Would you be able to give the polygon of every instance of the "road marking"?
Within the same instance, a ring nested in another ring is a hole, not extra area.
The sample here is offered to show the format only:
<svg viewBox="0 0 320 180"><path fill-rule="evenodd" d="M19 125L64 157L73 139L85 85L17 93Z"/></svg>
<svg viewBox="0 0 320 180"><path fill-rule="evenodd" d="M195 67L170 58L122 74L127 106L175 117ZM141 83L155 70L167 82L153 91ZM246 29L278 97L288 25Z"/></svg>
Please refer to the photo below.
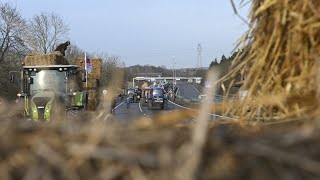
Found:
<svg viewBox="0 0 320 180"><path fill-rule="evenodd" d="M122 104L126 102L124 101L122 102L118 105L114 108L116 109L122 105Z"/></svg>
<svg viewBox="0 0 320 180"><path fill-rule="evenodd" d="M178 85L176 92L177 95L180 89L180 87ZM179 94L180 94L180 93L179 92Z"/></svg>
<svg viewBox="0 0 320 180"><path fill-rule="evenodd" d="M179 107L193 111L197 111L197 110L186 107L183 106L175 103L169 100L168 101L174 105L178 106Z"/></svg>
<svg viewBox="0 0 320 180"><path fill-rule="evenodd" d="M139 101L139 108L141 112L143 112L141 106Z"/></svg>
<svg viewBox="0 0 320 180"><path fill-rule="evenodd" d="M238 119L225 116L222 116L217 114L207 113L209 115L213 116L227 119L238 120ZM197 112L200 112L197 110L186 107L183 106L175 103L169 100L168 101L174 105L175 105L182 108Z"/></svg>
<svg viewBox="0 0 320 180"><path fill-rule="evenodd" d="M104 119L105 120L107 120L110 116L111 118L111 114L109 113L107 113ZM124 101L122 102L115 107L114 110L115 110L119 107L124 103L126 102Z"/></svg>
<svg viewBox="0 0 320 180"><path fill-rule="evenodd" d="M195 90L200 94L201 94L199 90L193 85L192 85Z"/></svg>

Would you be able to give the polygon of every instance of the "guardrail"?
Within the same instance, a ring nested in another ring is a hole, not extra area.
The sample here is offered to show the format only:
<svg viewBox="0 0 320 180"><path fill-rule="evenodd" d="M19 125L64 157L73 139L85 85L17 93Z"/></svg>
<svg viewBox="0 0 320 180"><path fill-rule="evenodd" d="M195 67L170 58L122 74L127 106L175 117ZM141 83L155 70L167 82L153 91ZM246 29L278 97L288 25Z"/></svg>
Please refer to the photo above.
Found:
<svg viewBox="0 0 320 180"><path fill-rule="evenodd" d="M175 95L175 99L171 96L168 97L168 99L180 105L185 106L189 106L193 105L193 104L192 100L181 97L183 96Z"/></svg>
<svg viewBox="0 0 320 180"><path fill-rule="evenodd" d="M172 103L176 105L181 107L182 108L188 109L194 111L199 111L191 108L193 107L191 106L196 105L201 103L199 101L195 102L191 100L188 99L184 99L184 98L180 96L176 96L176 98L174 102L170 96L169 100L173 101ZM210 115L211 120L216 120L221 118L224 119L237 120L237 118L229 117L225 115L218 113L208 113L209 117ZM213 98L220 102L219 103L223 102L224 98L226 98L226 97L219 95L217 95ZM226 99L233 101L235 97L236 96L231 96Z"/></svg>
<svg viewBox="0 0 320 180"><path fill-rule="evenodd" d="M212 99L213 102L216 103L220 103L224 101L224 100L228 101L232 101L237 97L233 95L234 96L227 96L229 97L220 95L215 95ZM204 100L198 98L194 98L190 100L194 103L200 103Z"/></svg>
<svg viewBox="0 0 320 180"><path fill-rule="evenodd" d="M177 103L178 104L186 106L190 106L200 104L205 99L193 98L187 98L180 96L179 87L178 85L175 94L175 100ZM234 101L234 98L235 100L237 96L235 95L226 96L218 95L214 95L216 96L212 97L212 102L215 103L222 103L224 101L229 101L227 102ZM172 97L170 97L168 98L172 101L174 101Z"/></svg>

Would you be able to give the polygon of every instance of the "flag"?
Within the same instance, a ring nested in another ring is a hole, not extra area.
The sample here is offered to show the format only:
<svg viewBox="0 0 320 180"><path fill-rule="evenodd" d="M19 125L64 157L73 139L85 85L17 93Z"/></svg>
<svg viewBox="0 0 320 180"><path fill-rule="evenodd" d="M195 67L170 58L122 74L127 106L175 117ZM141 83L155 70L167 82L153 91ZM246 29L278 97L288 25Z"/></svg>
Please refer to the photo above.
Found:
<svg viewBox="0 0 320 180"><path fill-rule="evenodd" d="M90 74L92 70L92 65L90 59L86 54L85 52L85 69L87 74Z"/></svg>

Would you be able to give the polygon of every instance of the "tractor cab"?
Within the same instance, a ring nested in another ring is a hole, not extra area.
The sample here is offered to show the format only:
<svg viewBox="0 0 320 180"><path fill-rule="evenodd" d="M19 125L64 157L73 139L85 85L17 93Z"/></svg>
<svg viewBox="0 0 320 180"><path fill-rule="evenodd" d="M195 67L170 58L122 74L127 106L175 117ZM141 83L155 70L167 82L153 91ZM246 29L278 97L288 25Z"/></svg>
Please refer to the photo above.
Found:
<svg viewBox="0 0 320 180"><path fill-rule="evenodd" d="M69 108L81 108L85 107L86 93L82 91L82 83L86 79L82 77L82 73L78 66L74 65L47 65L43 66L23 66L21 73L21 93L17 95L24 98L25 111L25 115L30 116L34 120L50 120L54 112L60 114L59 109L63 111Z"/></svg>

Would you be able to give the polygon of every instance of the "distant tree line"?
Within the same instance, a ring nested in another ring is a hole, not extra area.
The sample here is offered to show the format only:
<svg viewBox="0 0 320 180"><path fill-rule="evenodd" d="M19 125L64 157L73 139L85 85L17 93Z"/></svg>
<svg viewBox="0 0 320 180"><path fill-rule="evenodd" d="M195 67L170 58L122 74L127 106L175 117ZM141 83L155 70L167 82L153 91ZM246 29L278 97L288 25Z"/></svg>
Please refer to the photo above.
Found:
<svg viewBox="0 0 320 180"><path fill-rule="evenodd" d="M218 70L219 72L219 77L223 77L224 76L228 73L231 66L232 62L235 58L237 55L239 51L235 51L230 57L226 57L225 55L222 55L221 60L220 58L219 63L216 57L210 64L209 69L212 70L214 68Z"/></svg>
<svg viewBox="0 0 320 180"><path fill-rule="evenodd" d="M227 88L229 88L231 80L235 80L236 82L241 81L241 78L243 78L240 74L236 74L232 76L228 77L226 77L232 68L232 67L236 66L234 59L237 58L244 60L245 56L245 54L243 54L243 50L240 50L240 49L234 52L233 52L231 56L227 57L224 55L223 54L219 61L216 58L210 63L209 70L217 71L218 77L218 79L225 77L227 78L223 81L223 85ZM238 92L239 86L232 84L231 94L232 93ZM223 94L223 89L221 88L221 84L219 84L219 86L217 90L217 93L221 95ZM204 77L204 79L203 84L205 81L206 77ZM242 62L238 60L237 62Z"/></svg>

